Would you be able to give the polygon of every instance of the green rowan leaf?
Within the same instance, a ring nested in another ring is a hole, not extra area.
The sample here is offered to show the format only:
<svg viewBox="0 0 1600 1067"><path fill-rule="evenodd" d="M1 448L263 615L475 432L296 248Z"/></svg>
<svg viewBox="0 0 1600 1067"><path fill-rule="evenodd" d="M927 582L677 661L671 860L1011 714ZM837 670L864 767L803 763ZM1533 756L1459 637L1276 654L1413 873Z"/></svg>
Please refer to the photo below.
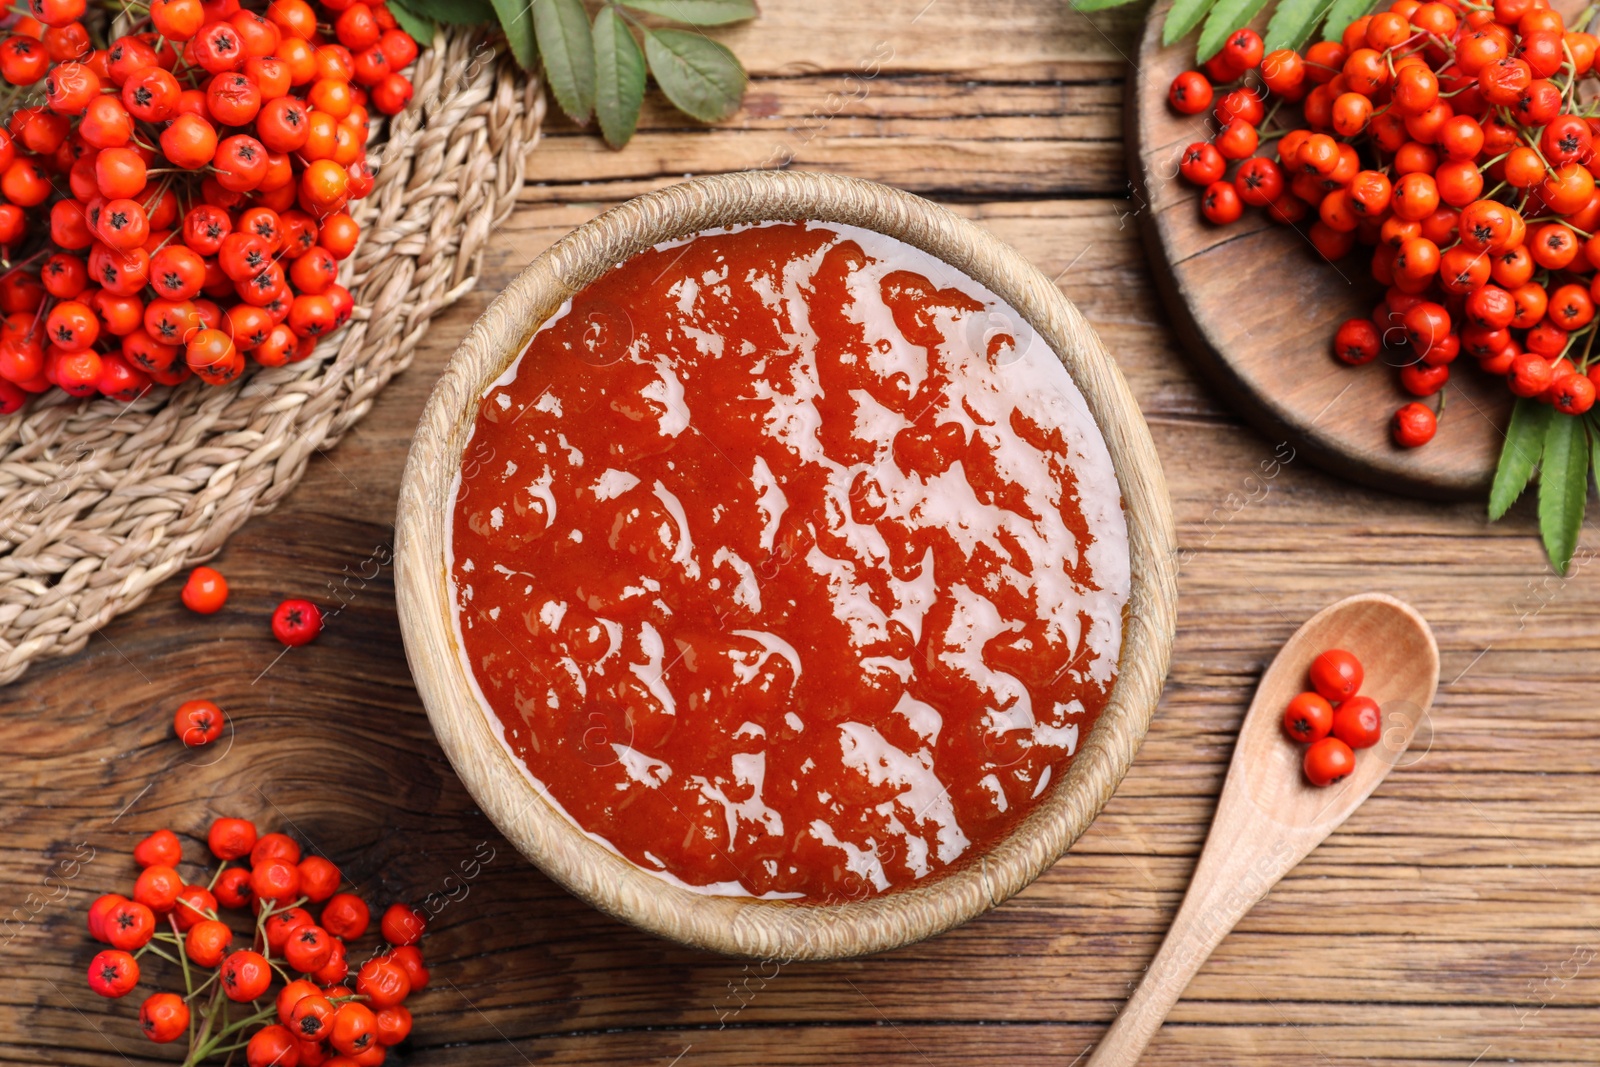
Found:
<svg viewBox="0 0 1600 1067"><path fill-rule="evenodd" d="M417 13L398 0L390 0L389 9L402 29L416 40L419 47L428 47L432 42L436 25L433 18Z"/></svg>
<svg viewBox="0 0 1600 1067"><path fill-rule="evenodd" d="M646 81L645 57L627 24L612 6L605 6L597 14L593 28L596 76L596 112L602 133L608 144L615 148L624 146L635 132L640 112Z"/></svg>
<svg viewBox="0 0 1600 1067"><path fill-rule="evenodd" d="M1519 398L1515 403L1490 492L1488 514L1491 521L1500 519L1521 495L1542 455L1546 431L1554 413L1551 407L1528 398Z"/></svg>
<svg viewBox="0 0 1600 1067"><path fill-rule="evenodd" d="M513 56L523 70L533 70L539 61L532 18L531 9L525 0L491 0Z"/></svg>
<svg viewBox="0 0 1600 1067"><path fill-rule="evenodd" d="M1169 46L1186 36L1197 27L1211 9L1215 0L1176 0L1167 13L1163 27L1163 44Z"/></svg>
<svg viewBox="0 0 1600 1067"><path fill-rule="evenodd" d="M1584 420L1553 412L1545 435L1538 498L1541 535L1551 563L1558 573L1565 573L1573 555L1582 525L1587 500L1590 453L1588 430Z"/></svg>
<svg viewBox="0 0 1600 1067"><path fill-rule="evenodd" d="M746 73L731 50L697 32L654 28L645 32L645 49L650 70L665 94L675 107L699 121L711 123L725 120L740 107L747 81Z"/></svg>
<svg viewBox="0 0 1600 1067"><path fill-rule="evenodd" d="M1209 13L1196 47L1197 62L1206 62L1218 52L1234 32L1243 27L1265 6L1267 0L1218 0Z"/></svg>
<svg viewBox="0 0 1600 1067"><path fill-rule="evenodd" d="M533 0L532 13L536 40L548 83L558 104L575 122L586 123L595 107L595 58L590 21L581 0Z"/></svg>
<svg viewBox="0 0 1600 1067"><path fill-rule="evenodd" d="M754 0L620 0L624 5L631 9L661 16L685 24L697 26L709 26L722 25L754 18L758 14Z"/></svg>

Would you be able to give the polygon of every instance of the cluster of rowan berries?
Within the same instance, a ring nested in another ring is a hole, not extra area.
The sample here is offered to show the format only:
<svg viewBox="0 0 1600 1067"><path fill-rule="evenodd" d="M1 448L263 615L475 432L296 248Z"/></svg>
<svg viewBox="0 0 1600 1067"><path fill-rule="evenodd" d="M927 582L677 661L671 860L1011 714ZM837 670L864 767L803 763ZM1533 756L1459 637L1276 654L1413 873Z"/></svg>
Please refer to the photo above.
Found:
<svg viewBox="0 0 1600 1067"><path fill-rule="evenodd" d="M1308 670L1311 688L1289 700L1281 722L1290 739L1308 745L1301 759L1305 778L1316 787L1331 785L1354 772L1357 751L1375 746L1382 737L1383 721L1380 707L1371 697L1358 694L1365 677L1363 665L1354 654L1340 648L1320 652Z"/></svg>
<svg viewBox="0 0 1600 1067"><path fill-rule="evenodd" d="M1538 399L1569 415L1581 415L1595 404L1600 362L1591 360L1600 290L1599 118L1578 88L1592 74L1600 39L1569 28L1545 0L1394 0L1387 10L1353 20L1338 39L1266 53L1259 35L1243 29L1200 71L1185 71L1172 82L1168 99L1186 115L1211 111L1220 128L1212 139L1187 146L1180 173L1203 188L1200 210L1213 223L1233 223L1248 205L1260 206L1277 223L1293 225L1312 215L1308 239L1330 261L1351 254L1358 244L1371 247L1370 273L1387 291L1368 319L1349 319L1336 332L1334 354L1349 365L1368 364L1386 347L1408 352L1400 361L1400 386L1419 399L1439 394L1463 351L1520 397ZM1413 401L1396 411L1391 426L1397 445L1415 448L1434 438L1437 413ZM1269 102L1275 115L1282 104L1298 104L1303 122L1267 126ZM1273 139L1277 157L1255 153Z"/></svg>
<svg viewBox="0 0 1600 1067"><path fill-rule="evenodd" d="M221 818L212 823L206 841L219 861L207 885L187 883L179 872L182 845L172 830L160 829L136 845L133 856L142 869L129 897L110 893L93 901L86 918L91 936L112 946L96 954L88 969L88 985L99 995L117 999L130 993L140 981L140 958L150 953L181 967L186 992L156 992L142 1003L139 1026L152 1041L168 1044L188 1035L186 1066L243 1049L246 1067L369 1067L384 1062L387 1049L408 1037L413 1018L402 1002L428 984L429 973L417 944L426 929L426 917L402 903L389 906L378 925L386 946L357 967L353 987L346 984L351 968L347 945L364 936L371 922L368 906L357 894L339 891L342 877L336 865L321 856L304 856L296 841L280 832L261 835L247 819ZM253 930L243 947L235 948L235 930L222 918L222 909L255 911ZM243 1017L229 1017L228 1002L253 1006ZM262 1007L276 975L285 982L273 1001ZM322 905L317 920L303 905Z"/></svg>
<svg viewBox="0 0 1600 1067"><path fill-rule="evenodd" d="M318 0L273 0L257 13L232 0L125 0L126 12L143 16L134 31L99 49L81 21L87 0L29 0L28 15L11 16L10 35L0 41L0 75L22 94L0 135L0 367L0 416L21 408L27 397L57 387L75 396L104 395L131 401L155 384L175 386L192 375L214 385L234 380L250 360L269 367L306 358L320 337L349 320L353 297L337 280L339 261L352 254L360 230L345 206L371 192L375 178L366 158L370 107L394 115L411 99L412 85L402 73L419 51L381 0Z"/></svg>

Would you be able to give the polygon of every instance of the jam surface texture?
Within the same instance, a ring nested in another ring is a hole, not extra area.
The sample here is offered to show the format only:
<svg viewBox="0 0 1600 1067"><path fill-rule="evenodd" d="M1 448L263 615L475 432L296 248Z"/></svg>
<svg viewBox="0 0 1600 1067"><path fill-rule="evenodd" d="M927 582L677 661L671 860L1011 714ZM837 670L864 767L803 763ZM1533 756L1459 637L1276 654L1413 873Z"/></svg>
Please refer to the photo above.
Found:
<svg viewBox="0 0 1600 1067"><path fill-rule="evenodd" d="M592 837L664 880L710 893L827 900L883 893L974 859L1004 837L1064 772L1106 701L1115 677L1130 575L1124 513L1109 454L1082 396L1048 346L1009 307L964 274L894 239L845 225L795 222L710 231L637 254L572 298L483 397L455 491L449 567L462 656L507 744L555 806Z"/></svg>

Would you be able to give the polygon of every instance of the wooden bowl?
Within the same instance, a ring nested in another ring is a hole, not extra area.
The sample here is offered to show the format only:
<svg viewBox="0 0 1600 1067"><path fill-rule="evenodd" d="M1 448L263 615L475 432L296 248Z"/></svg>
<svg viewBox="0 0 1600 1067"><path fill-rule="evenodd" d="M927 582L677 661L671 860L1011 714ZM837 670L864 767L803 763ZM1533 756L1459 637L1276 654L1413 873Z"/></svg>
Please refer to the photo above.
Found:
<svg viewBox="0 0 1600 1067"><path fill-rule="evenodd" d="M411 670L442 747L483 811L516 847L567 890L616 917L676 941L724 953L776 960L849 957L893 948L939 933L992 908L1023 888L1062 855L1100 811L1126 772L1152 718L1168 664L1175 617L1175 541L1164 477L1148 430L1126 384L1089 325L1048 279L985 230L921 198L861 180L811 173L757 171L691 180L627 202L577 229L539 257L490 305L448 364L421 417L402 482L397 516L396 567L399 615ZM862 226L900 239L958 268L1009 303L1056 352L1081 390L1105 438L1123 494L1133 575L1117 679L1106 707L1066 773L1008 838L962 867L878 897L827 904L710 896L669 885L591 840L542 798L527 771L506 749L473 691L454 634L445 545L452 509L452 485L482 395L565 300L619 262L662 241L714 227L752 221L814 219Z"/></svg>

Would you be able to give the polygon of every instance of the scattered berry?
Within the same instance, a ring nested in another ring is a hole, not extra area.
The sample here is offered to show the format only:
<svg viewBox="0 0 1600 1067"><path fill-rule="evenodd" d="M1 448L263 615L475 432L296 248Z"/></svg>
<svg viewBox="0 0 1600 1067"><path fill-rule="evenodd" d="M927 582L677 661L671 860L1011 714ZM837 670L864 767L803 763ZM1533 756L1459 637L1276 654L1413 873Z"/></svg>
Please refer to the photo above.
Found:
<svg viewBox="0 0 1600 1067"><path fill-rule="evenodd" d="M299 1040L322 1040L330 1034L336 1007L320 990L315 984L311 984L312 992L297 999L292 1008L287 1025Z"/></svg>
<svg viewBox="0 0 1600 1067"><path fill-rule="evenodd" d="M181 594L184 605L196 613L208 615L219 611L225 604L229 592L227 581L221 573L209 567L197 566L190 573Z"/></svg>
<svg viewBox="0 0 1600 1067"><path fill-rule="evenodd" d="M406 946L415 945L421 938L426 928L426 918L419 912L404 904L394 903L387 908L380 921L380 930L385 940L393 946Z"/></svg>
<svg viewBox="0 0 1600 1067"><path fill-rule="evenodd" d="M252 895L259 900L272 902L277 906L287 905L299 896L299 874L297 866L278 859L271 859L252 866L251 881Z"/></svg>
<svg viewBox="0 0 1600 1067"><path fill-rule="evenodd" d="M307 644L318 636L322 627L322 614L315 604L303 599L289 599L281 602L273 613L271 626L274 636L286 646L295 647Z"/></svg>
<svg viewBox="0 0 1600 1067"><path fill-rule="evenodd" d="M266 959L258 953L248 950L238 950L226 957L221 966L221 982L224 995L236 1002L248 1002L256 999L266 992L271 983L272 971Z"/></svg>
<svg viewBox="0 0 1600 1067"><path fill-rule="evenodd" d="M198 699L186 701L178 707L174 720L174 730L179 739L188 747L202 747L219 739L224 729L225 716L215 703L208 700Z"/></svg>

